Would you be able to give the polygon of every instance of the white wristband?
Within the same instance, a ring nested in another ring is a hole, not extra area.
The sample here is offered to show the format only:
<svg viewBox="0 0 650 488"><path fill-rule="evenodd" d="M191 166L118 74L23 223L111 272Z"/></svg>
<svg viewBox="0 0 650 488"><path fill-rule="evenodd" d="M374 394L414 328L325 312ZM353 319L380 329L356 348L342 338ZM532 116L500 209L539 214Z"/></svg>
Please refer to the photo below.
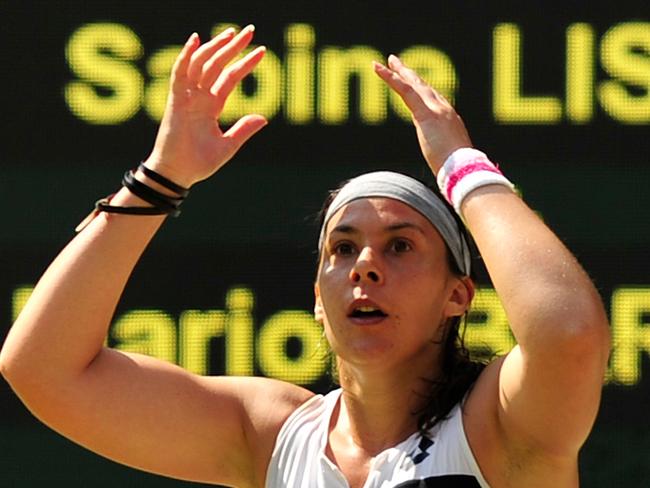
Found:
<svg viewBox="0 0 650 488"><path fill-rule="evenodd" d="M443 195L459 215L461 215L461 206L463 201L470 192L480 187L493 184L502 185L514 190L514 186L488 158L484 152L471 148L460 148L453 152L447 159L439 171L437 177L437 183Z"/></svg>

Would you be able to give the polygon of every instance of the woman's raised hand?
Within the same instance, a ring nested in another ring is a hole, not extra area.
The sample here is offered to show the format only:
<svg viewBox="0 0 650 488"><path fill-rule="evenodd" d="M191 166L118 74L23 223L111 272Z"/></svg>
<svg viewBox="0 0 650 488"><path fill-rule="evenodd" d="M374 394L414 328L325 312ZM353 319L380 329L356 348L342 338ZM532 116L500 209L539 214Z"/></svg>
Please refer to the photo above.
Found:
<svg viewBox="0 0 650 488"><path fill-rule="evenodd" d="M436 174L447 158L452 152L461 147L472 147L472 143L462 120L448 101L439 93L425 82L411 69L407 67L395 56L391 55L388 59L388 66L375 62L374 67L375 71L404 101L411 112L422 152L432 171Z"/></svg>
<svg viewBox="0 0 650 488"><path fill-rule="evenodd" d="M201 45L197 33L192 34L182 49L172 69L168 100L152 153L145 163L148 167L166 176L180 185L187 187L210 176L231 159L241 146L268 122L263 116L254 114L245 115L225 132L220 129L218 121L228 97L237 84L256 67L265 54L265 46L258 47L236 61L232 62L249 44L253 38L254 26L250 25L236 34L234 28L227 29L208 42Z"/></svg>

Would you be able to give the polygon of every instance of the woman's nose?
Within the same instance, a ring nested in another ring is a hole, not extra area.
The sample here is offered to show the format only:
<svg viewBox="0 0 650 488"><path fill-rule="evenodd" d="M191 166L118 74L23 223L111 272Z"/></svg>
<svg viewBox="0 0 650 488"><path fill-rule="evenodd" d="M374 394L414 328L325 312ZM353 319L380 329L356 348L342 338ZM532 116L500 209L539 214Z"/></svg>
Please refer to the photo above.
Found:
<svg viewBox="0 0 650 488"><path fill-rule="evenodd" d="M360 253L353 267L350 272L350 279L355 283L363 282L366 281L376 283L383 283L383 274L380 269L377 255L370 247L364 247Z"/></svg>

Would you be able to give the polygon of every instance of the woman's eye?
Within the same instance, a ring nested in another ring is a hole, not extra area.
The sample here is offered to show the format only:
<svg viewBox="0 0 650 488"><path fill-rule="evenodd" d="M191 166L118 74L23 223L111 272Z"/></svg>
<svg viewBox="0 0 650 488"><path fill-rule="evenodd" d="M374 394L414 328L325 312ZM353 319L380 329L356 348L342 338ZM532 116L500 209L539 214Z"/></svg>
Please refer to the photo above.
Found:
<svg viewBox="0 0 650 488"><path fill-rule="evenodd" d="M340 255L345 255L343 256L351 255L354 251L354 247L349 243L347 243L343 242L345 243L340 243L335 245L334 248L335 254Z"/></svg>
<svg viewBox="0 0 650 488"><path fill-rule="evenodd" d="M411 250L411 246L409 242L405 240L401 239L396 239L398 240L393 241L391 245L391 248L393 252L399 253L406 252Z"/></svg>

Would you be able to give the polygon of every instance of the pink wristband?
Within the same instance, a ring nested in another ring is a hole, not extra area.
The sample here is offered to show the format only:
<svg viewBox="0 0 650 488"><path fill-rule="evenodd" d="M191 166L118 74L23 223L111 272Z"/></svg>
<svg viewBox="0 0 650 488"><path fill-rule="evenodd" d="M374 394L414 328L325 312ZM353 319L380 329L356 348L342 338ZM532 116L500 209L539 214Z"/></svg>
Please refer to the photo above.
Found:
<svg viewBox="0 0 650 488"><path fill-rule="evenodd" d="M460 148L453 152L447 159L439 171L437 177L437 183L443 195L454 208L460 216L462 202L471 191L483 186L497 184L514 189L514 186L488 158L483 152L472 148Z"/></svg>

